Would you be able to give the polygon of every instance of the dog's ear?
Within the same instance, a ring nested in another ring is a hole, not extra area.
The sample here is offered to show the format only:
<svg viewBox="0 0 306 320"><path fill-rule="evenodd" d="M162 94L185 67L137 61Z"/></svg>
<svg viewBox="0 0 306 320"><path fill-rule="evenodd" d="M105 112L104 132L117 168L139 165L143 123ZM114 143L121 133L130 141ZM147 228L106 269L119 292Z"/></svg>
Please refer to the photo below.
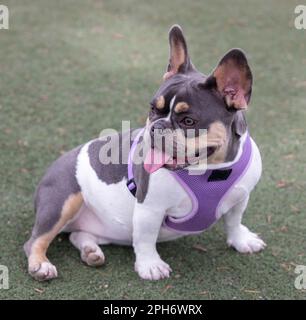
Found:
<svg viewBox="0 0 306 320"><path fill-rule="evenodd" d="M216 88L221 95L224 99L228 107L232 107L238 110L246 110L251 97L252 87L252 75L245 53L240 49L232 49L222 58L210 77L208 77L207 83L215 84Z"/></svg>
<svg viewBox="0 0 306 320"><path fill-rule="evenodd" d="M179 25L175 25L170 28L169 34L169 45L170 47L169 62L166 73L164 74L163 78L165 81L177 73L184 73L190 71L193 67L190 61L186 41L184 37L182 29Z"/></svg>

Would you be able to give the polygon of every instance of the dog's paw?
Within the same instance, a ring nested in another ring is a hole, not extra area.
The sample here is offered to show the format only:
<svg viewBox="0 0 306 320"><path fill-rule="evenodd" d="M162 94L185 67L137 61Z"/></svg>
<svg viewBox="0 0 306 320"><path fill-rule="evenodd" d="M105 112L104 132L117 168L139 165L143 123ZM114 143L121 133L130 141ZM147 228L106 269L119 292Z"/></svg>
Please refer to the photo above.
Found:
<svg viewBox="0 0 306 320"><path fill-rule="evenodd" d="M86 245L81 251L81 258L84 262L90 266L94 266L95 267L103 265L105 261L105 258L103 253L99 246L95 245Z"/></svg>
<svg viewBox="0 0 306 320"><path fill-rule="evenodd" d="M45 262L33 264L29 266L29 274L35 279L39 281L51 280L52 279L57 277L58 276L56 267L53 265L48 261L43 261Z"/></svg>
<svg viewBox="0 0 306 320"><path fill-rule="evenodd" d="M228 245L236 249L238 252L243 253L253 253L258 252L264 249L266 246L265 242L256 234L252 232L246 227L242 225L234 231L228 236L227 243Z"/></svg>
<svg viewBox="0 0 306 320"><path fill-rule="evenodd" d="M157 259L139 261L135 263L135 270L142 279L149 280L158 280L162 279L167 278L170 276L170 272L172 271L169 265L159 258L155 258Z"/></svg>

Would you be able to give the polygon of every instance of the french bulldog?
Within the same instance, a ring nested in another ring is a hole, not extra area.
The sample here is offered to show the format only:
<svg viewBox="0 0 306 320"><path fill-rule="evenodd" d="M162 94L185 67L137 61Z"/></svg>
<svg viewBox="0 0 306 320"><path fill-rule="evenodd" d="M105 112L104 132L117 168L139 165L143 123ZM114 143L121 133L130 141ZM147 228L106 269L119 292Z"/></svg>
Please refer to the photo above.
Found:
<svg viewBox="0 0 306 320"><path fill-rule="evenodd" d="M116 139L97 138L64 154L49 167L37 188L34 202L36 218L30 239L23 246L28 259L28 270L31 276L40 281L58 277L57 269L47 258L47 249L54 238L61 232L68 232L70 241L80 252L81 259L89 266L97 267L103 265L105 259L101 246L108 244L132 245L136 254L135 269L142 279L157 280L169 277L172 270L168 264L162 260L156 249L156 242L167 241L206 230L222 217L224 222L228 245L242 253L253 253L262 250L267 244L241 223L251 192L260 179L262 168L261 158L257 145L249 134L244 113L250 101L252 88L252 75L246 56L241 49L233 49L227 52L208 76L198 72L190 59L185 38L181 28L176 24L169 31L170 56L168 66L161 85L152 99L148 117L144 128L121 132ZM115 157L121 160L117 163L103 163L100 152L107 143L118 142L113 151ZM180 156L171 155L165 151L165 147L156 147L155 141L167 136L173 138L174 150L180 151ZM133 156L140 142L145 146L145 160L133 164ZM206 169L200 174L191 174L187 169L199 167L206 162ZM196 132L191 139L187 134L189 128ZM196 150L192 156L188 154L191 145ZM128 146L129 152L122 153L122 146ZM153 157L159 157L160 161L153 161Z"/></svg>

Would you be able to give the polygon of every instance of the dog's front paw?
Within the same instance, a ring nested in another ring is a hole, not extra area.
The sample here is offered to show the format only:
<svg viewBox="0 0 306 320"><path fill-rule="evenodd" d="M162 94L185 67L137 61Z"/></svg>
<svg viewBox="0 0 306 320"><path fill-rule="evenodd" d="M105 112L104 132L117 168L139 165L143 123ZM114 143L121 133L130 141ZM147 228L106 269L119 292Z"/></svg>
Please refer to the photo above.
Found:
<svg viewBox="0 0 306 320"><path fill-rule="evenodd" d="M254 253L263 250L266 246L265 242L261 239L260 239L258 235L252 232L246 227L242 225L240 225L237 229L232 231L229 235L227 240L227 244L232 247L236 249L238 252L243 253Z"/></svg>
<svg viewBox="0 0 306 320"><path fill-rule="evenodd" d="M41 263L35 263L30 265L28 270L30 275L35 279L39 281L51 280L52 279L57 277L57 270L55 266L53 265L48 261L45 261Z"/></svg>
<svg viewBox="0 0 306 320"><path fill-rule="evenodd" d="M147 259L140 261L136 261L135 266L135 270L142 279L149 280L158 280L162 279L167 278L170 276L170 272L172 271L169 265L159 258L154 258L156 259Z"/></svg>

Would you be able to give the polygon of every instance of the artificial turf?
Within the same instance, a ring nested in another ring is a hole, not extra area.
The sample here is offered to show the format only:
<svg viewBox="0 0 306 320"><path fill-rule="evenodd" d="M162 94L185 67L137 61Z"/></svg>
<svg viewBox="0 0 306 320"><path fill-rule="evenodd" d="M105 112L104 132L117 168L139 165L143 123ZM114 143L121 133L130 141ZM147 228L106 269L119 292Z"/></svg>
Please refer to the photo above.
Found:
<svg viewBox="0 0 306 320"><path fill-rule="evenodd" d="M305 299L306 292L294 288L295 266L301 264L306 265L306 203L305 199L306 179L305 161L306 157L306 54L306 30L295 30L294 25L294 8L300 1L273 0L265 1L224 0L210 1L132 1L67 0L63 1L34 0L12 1L3 0L10 10L10 30L0 30L0 218L0 264L9 266L10 290L0 290L0 299L152 299L189 298L198 299ZM209 73L224 53L232 47L241 47L247 52L254 75L253 97L247 115L250 131L260 148L263 160L263 173L261 181L252 195L244 221L249 228L259 233L268 245L264 252L253 255L242 255L226 247L222 223L205 233L158 245L159 253L173 268L171 279L155 282L141 281L133 270L134 255L131 247L105 246L106 265L95 270L81 263L78 252L70 243L65 235L59 236L50 247L49 258L58 267L59 279L44 283L35 282L27 273L27 267L22 245L29 236L34 219L32 196L38 182L48 165L62 153L97 136L103 128L120 128L122 120L131 120L134 127L143 125L148 111L150 98L160 84L168 59L168 28L178 22L184 29L193 63L204 73Z"/></svg>

